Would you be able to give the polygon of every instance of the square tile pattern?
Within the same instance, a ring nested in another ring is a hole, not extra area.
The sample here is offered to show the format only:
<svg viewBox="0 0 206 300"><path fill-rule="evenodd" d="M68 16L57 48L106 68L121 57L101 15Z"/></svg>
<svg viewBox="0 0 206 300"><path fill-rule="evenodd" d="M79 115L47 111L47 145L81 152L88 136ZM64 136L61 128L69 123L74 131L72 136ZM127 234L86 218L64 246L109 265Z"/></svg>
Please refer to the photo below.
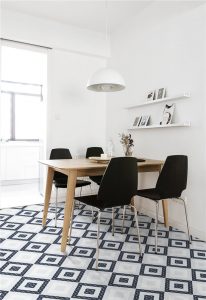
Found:
<svg viewBox="0 0 206 300"><path fill-rule="evenodd" d="M55 229L54 224L54 209L51 205L46 227L42 228L41 221L43 205L36 205L0 210L0 299L11 300L21 299L42 300L50 299L73 300L77 299L90 300L94 299L103 300L129 300L133 299L146 300L206 299L206 242L193 237L193 243L189 245L186 234L172 227L166 228L159 223L158 251L155 255L154 240L154 220L140 213L139 218L141 238L144 253L143 257L139 257L138 239L136 233L134 216L130 209L126 209L125 228L121 234L122 214L122 208L115 209L115 236L111 232L111 210L107 209L103 212L100 228L100 246L99 271L95 270L96 246L96 217L92 222L90 209L84 205L80 205L74 212L73 227L71 242L67 247L67 255L61 253L60 249L64 204L60 203L58 209L58 223Z"/></svg>

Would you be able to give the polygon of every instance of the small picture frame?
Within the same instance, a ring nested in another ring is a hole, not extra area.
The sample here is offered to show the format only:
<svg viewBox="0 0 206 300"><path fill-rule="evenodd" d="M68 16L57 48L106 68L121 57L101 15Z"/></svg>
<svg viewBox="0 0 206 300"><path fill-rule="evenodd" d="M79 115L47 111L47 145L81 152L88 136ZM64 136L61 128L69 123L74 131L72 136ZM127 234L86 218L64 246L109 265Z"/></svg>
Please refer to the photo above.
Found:
<svg viewBox="0 0 206 300"><path fill-rule="evenodd" d="M155 98L155 93L156 95L155 90L152 90L148 92L147 95L147 101L153 101Z"/></svg>
<svg viewBox="0 0 206 300"><path fill-rule="evenodd" d="M162 99L166 97L166 88L159 88L156 92L156 96L155 100L157 100Z"/></svg>
<svg viewBox="0 0 206 300"><path fill-rule="evenodd" d="M175 104L171 104L171 105L166 104L163 112L162 121L161 120L160 125L164 125L171 124L172 122L173 115L175 107Z"/></svg>
<svg viewBox="0 0 206 300"><path fill-rule="evenodd" d="M142 116L139 124L140 127L144 127L148 125L150 117L149 115L145 115L147 116Z"/></svg>
<svg viewBox="0 0 206 300"><path fill-rule="evenodd" d="M132 125L133 129L134 128L138 127L141 120L141 116L137 116L137 118L136 116Z"/></svg>

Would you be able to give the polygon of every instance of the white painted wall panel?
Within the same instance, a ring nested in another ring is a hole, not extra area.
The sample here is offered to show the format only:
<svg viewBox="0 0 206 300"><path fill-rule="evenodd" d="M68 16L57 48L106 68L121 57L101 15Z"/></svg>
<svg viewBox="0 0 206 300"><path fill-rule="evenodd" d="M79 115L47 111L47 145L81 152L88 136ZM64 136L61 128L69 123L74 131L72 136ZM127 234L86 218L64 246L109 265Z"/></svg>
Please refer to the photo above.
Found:
<svg viewBox="0 0 206 300"><path fill-rule="evenodd" d="M7 143L3 143L0 145L1 157L1 161L2 181L14 180L18 180L37 179L39 176L39 166L38 162L39 158L39 143L29 145L29 141L28 144L16 142L16 144L12 142Z"/></svg>
<svg viewBox="0 0 206 300"><path fill-rule="evenodd" d="M186 2L166 2L158 1L152 5L148 6L143 12L129 22L112 36L112 58L110 62L110 67L118 67L125 78L127 89L120 93L115 94L112 99L108 96L107 119L107 137L112 136L115 142L116 150L116 155L123 154L119 140L118 133L124 131L133 120L136 115L151 115L154 122L160 120L164 104L160 104L153 106L141 107L129 112L122 108L126 106L144 101L147 92L157 88L166 87L170 96L186 91L191 92L191 100L176 101L175 120L191 120L191 128L175 128L132 131L135 144L134 155L152 158L165 159L167 155L176 154L187 154L189 159L189 172L187 189L190 223L194 234L206 239L206 207L205 194L206 172L206 144L205 135L206 131L205 104L205 90L206 50L205 46L206 28L206 12L204 3ZM184 229L185 223L184 215L182 206L174 202L170 204L169 215L171 224L178 226ZM145 174L140 176L139 187L154 187L158 174ZM154 214L152 202L141 200L142 209L147 213Z"/></svg>
<svg viewBox="0 0 206 300"><path fill-rule="evenodd" d="M106 113L106 102L105 95L92 92L86 89L86 84L89 77L96 69L104 66L105 62L99 58L72 53L63 52L63 51L54 50L49 53L49 58L48 62L49 66L48 89L49 92L48 97L48 153L49 156L50 149L56 147L68 147L70 150L73 156L85 156L86 150L87 147L95 145L105 147Z"/></svg>

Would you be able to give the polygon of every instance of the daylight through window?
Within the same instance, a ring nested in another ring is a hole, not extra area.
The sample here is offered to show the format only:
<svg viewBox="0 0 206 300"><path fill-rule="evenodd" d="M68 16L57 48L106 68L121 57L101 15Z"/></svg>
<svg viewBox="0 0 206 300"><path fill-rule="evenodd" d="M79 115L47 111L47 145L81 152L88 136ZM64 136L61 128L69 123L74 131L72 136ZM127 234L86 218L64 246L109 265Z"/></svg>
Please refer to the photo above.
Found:
<svg viewBox="0 0 206 300"><path fill-rule="evenodd" d="M39 115L41 102L43 98L42 95L42 85L36 84L21 83L6 81L1 81L1 94L2 98L1 115L2 136L4 140L18 141L23 140L39 140Z"/></svg>

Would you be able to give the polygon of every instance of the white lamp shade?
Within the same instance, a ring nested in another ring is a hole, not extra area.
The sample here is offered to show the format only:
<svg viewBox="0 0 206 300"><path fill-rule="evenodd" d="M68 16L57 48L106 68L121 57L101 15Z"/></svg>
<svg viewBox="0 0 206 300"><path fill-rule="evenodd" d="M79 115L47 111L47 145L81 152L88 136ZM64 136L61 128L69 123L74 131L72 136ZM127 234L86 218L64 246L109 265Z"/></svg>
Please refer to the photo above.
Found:
<svg viewBox="0 0 206 300"><path fill-rule="evenodd" d="M112 69L108 68L103 68L105 69L101 69L94 73L90 79L88 81L87 85L87 89L98 92L114 92L122 90L125 88L125 83L123 77L116 71Z"/></svg>

